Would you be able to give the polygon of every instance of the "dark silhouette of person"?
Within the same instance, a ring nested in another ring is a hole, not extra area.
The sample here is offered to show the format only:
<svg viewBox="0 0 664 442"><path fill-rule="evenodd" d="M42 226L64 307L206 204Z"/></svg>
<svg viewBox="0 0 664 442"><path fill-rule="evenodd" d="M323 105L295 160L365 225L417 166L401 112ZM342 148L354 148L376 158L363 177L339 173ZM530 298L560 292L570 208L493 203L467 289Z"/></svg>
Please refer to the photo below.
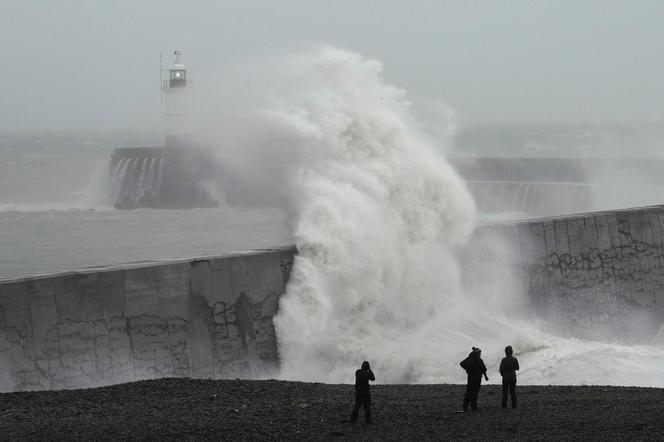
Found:
<svg viewBox="0 0 664 442"><path fill-rule="evenodd" d="M477 410L477 404L478 396L483 375L486 381L490 380L486 374L487 369L481 357L481 349L472 346L472 351L467 358L460 363L461 367L464 368L467 373L467 386L463 404L463 412L467 411L469 404L472 410Z"/></svg>
<svg viewBox="0 0 664 442"><path fill-rule="evenodd" d="M513 350L511 346L506 346L505 351L506 357L502 359L499 370L502 377L502 407L503 409L507 408L507 401L508 389L510 394L512 408L516 408L517 404L516 388L516 379L517 381L516 373L519 369L519 364L517 359L512 356Z"/></svg>
<svg viewBox="0 0 664 442"><path fill-rule="evenodd" d="M366 424L371 424L371 399L369 381L375 381L375 377L371 369L368 361L364 361L359 369L355 372L355 401L351 416L351 422L354 423L357 421L359 409L364 406L365 417Z"/></svg>

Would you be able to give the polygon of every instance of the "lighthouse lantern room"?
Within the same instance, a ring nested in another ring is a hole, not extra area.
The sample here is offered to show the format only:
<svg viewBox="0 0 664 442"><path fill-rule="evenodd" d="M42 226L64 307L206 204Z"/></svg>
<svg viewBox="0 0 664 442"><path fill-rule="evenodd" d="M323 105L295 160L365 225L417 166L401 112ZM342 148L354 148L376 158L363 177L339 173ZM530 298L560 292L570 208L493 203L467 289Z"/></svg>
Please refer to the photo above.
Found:
<svg viewBox="0 0 664 442"><path fill-rule="evenodd" d="M175 59L174 64L170 67L169 72L169 77L168 84L164 85L170 88L179 87L187 87L187 73L185 65L181 61L181 51L179 50L174 51Z"/></svg>

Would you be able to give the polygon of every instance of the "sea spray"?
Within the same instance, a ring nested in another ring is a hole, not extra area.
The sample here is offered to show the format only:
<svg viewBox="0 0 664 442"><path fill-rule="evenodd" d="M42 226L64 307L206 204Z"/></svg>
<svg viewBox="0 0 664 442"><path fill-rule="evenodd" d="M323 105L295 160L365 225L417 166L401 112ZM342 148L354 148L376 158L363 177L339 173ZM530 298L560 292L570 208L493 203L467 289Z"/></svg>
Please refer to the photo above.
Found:
<svg viewBox="0 0 664 442"><path fill-rule="evenodd" d="M349 371L363 359L370 359L386 382L418 382L438 376L442 357L450 365L452 346L461 351L475 342L464 330L458 319L468 317L468 307L462 292L455 248L462 245L474 227L475 206L462 180L417 127L404 92L383 81L381 63L338 48L324 47L288 56L269 68L255 69L271 73L269 83L258 82L252 87L241 87L243 100L229 100L237 113L243 102L251 103L248 113L227 128L251 127L251 133L243 135L240 145L247 156L256 159L252 176L276 176L291 213L298 253L287 290L280 302L280 311L275 320L284 378L336 381L346 379Z"/></svg>
<svg viewBox="0 0 664 442"><path fill-rule="evenodd" d="M511 285L508 251L498 240L484 242L495 262L483 274L467 275L468 266L456 255L473 256L478 250L462 250L475 226L475 206L464 184L442 156L442 151L423 134L414 118L405 92L384 82L381 63L334 47L321 47L258 63L252 62L237 69L224 84L221 101L210 100L207 115L213 118L203 126L210 145L216 140L219 158L229 172L245 178L246 185L287 207L298 251L286 293L281 298L275 322L283 379L348 383L362 360L370 360L380 382L397 383L464 382L464 373L457 364L473 346L481 346L493 382L500 381L497 369L505 344L512 344L522 364L520 382L538 384L610 383L620 385L661 385L664 350L652 347L625 347L561 338L542 333L526 312L520 311L518 287ZM599 380L597 366L602 359L616 368L604 367ZM463 282L475 278L473 284L462 284L460 262L466 267ZM635 368L644 357L646 364Z"/></svg>
<svg viewBox="0 0 664 442"><path fill-rule="evenodd" d="M302 142L308 149L304 168L296 174L294 193L297 197L294 233L299 252L287 291L281 302L279 315L275 318L284 377L309 380L342 381L362 359L369 359L387 382L416 382L429 373L421 367L430 351L440 351L427 343L437 339L426 330L441 331L437 325L445 322L445 316L459 307L459 271L453 255L453 247L463 242L472 229L474 220L473 202L460 179L417 131L403 92L388 85L381 79L381 64L343 51L327 48L312 56L310 84L300 84L296 97L297 118L293 120L282 114L281 122L296 131L302 124L302 116L306 115L306 127L313 128L314 137L303 136ZM322 80L317 73L327 72Z"/></svg>

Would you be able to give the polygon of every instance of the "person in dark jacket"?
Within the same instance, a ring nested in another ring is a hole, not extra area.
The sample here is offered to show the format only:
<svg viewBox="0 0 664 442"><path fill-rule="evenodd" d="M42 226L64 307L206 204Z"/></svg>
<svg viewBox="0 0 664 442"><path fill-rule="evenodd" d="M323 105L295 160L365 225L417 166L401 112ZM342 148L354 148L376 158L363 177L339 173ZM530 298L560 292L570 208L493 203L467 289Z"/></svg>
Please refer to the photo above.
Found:
<svg viewBox="0 0 664 442"><path fill-rule="evenodd" d="M375 381L375 377L371 369L368 361L364 361L359 369L355 372L355 402L351 416L351 422L354 423L357 421L359 409L363 406L365 414L365 420L367 424L371 424L371 401L369 381Z"/></svg>
<svg viewBox="0 0 664 442"><path fill-rule="evenodd" d="M481 349L472 346L472 351L467 358L460 363L461 367L464 368L467 373L467 386L463 404L463 410L467 411L469 404L472 410L477 410L477 405L478 395L483 375L486 381L490 380L486 374L487 369L481 357Z"/></svg>
<svg viewBox="0 0 664 442"><path fill-rule="evenodd" d="M505 351L506 357L502 359L499 370L502 377L502 407L503 409L507 408L507 401L508 389L510 394L512 408L516 408L517 404L517 400L515 388L516 386L516 373L519 369L519 364L517 359L512 356L513 350L511 346L506 346Z"/></svg>

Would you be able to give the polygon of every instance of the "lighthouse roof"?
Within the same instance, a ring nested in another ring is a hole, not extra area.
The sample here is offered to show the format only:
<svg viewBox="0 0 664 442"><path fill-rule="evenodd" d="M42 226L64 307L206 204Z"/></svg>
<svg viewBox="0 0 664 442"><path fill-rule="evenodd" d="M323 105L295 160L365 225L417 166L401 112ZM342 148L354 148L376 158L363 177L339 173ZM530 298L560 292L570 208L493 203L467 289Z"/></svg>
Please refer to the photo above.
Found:
<svg viewBox="0 0 664 442"><path fill-rule="evenodd" d="M171 70L186 70L186 68L184 64L180 63L175 63L168 69Z"/></svg>

